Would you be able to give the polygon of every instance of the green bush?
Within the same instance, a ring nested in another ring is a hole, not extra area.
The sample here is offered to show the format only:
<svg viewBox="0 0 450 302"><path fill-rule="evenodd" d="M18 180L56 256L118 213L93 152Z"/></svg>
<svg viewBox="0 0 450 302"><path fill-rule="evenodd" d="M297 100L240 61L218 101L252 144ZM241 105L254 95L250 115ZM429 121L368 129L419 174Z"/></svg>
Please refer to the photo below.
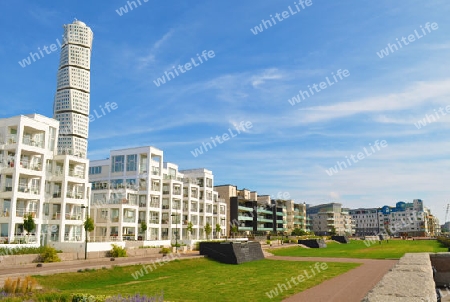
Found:
<svg viewBox="0 0 450 302"><path fill-rule="evenodd" d="M39 262L49 263L52 262L59 262L62 260L58 257L57 253L57 250L54 248L49 246L45 246L39 255Z"/></svg>
<svg viewBox="0 0 450 302"><path fill-rule="evenodd" d="M160 253L164 254L168 254L171 253L171 250L172 249L168 248L165 247L161 249Z"/></svg>
<svg viewBox="0 0 450 302"><path fill-rule="evenodd" d="M449 248L450 246L450 238L448 238L443 236L439 236L438 238L437 236L437 241L439 242L445 247Z"/></svg>
<svg viewBox="0 0 450 302"><path fill-rule="evenodd" d="M109 253L109 256L112 257L127 257L127 254L126 249L118 245L114 244L112 244L112 248Z"/></svg>
<svg viewBox="0 0 450 302"><path fill-rule="evenodd" d="M283 243L288 243L291 241L288 239L283 239Z"/></svg>
<svg viewBox="0 0 450 302"><path fill-rule="evenodd" d="M35 254L40 254L45 251L46 247L44 246L40 246L42 247L21 247L9 249L10 248L0 248L0 255L16 255ZM61 253L62 251L57 249L57 253Z"/></svg>

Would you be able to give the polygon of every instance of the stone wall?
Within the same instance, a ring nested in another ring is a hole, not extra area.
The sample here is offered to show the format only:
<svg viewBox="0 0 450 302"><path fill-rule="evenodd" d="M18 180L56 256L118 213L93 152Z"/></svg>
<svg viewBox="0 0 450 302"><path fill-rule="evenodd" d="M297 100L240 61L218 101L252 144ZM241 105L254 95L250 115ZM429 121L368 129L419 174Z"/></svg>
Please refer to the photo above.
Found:
<svg viewBox="0 0 450 302"><path fill-rule="evenodd" d="M331 239L340 243L346 244L349 243L349 240L347 236L332 236Z"/></svg>
<svg viewBox="0 0 450 302"><path fill-rule="evenodd" d="M310 248L326 248L327 246L324 240L322 239L305 239L301 240L298 240L298 244L301 244L306 246Z"/></svg>
<svg viewBox="0 0 450 302"><path fill-rule="evenodd" d="M448 253L442 253L430 254L430 256L431 264L435 267L436 271L435 278L434 276L435 282L437 287L448 287L450 284L450 253L446 252Z"/></svg>
<svg viewBox="0 0 450 302"><path fill-rule="evenodd" d="M264 254L263 254L261 246L259 242L232 242L201 242L199 248L200 246L200 255L205 255L215 260L223 263L232 264L238 264L251 261L257 260L264 259Z"/></svg>
<svg viewBox="0 0 450 302"><path fill-rule="evenodd" d="M426 301L433 302L437 300L430 258L430 254L426 253L407 253L401 258L396 266L382 278L378 284L372 289L362 301L363 302L411 302Z"/></svg>

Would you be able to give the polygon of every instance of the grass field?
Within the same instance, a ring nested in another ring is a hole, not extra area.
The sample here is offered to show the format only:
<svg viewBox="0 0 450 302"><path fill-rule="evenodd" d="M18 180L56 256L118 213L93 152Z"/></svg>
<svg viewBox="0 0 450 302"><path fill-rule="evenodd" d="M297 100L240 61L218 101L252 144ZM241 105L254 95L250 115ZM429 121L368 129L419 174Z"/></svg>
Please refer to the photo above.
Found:
<svg viewBox="0 0 450 302"><path fill-rule="evenodd" d="M320 272L287 290L270 299L266 293L275 288L279 284L284 284L293 277L297 277L306 270L310 272L316 262L298 262L263 260L236 265L223 264L207 259L193 259L189 260L176 260L160 267L136 280L131 275L143 267L141 266L116 267L108 269L78 273L67 273L48 276L34 276L45 289L56 289L63 293L83 293L107 295L126 294L145 294L149 297L164 293L164 301L277 301L314 286L326 280L359 266L359 264L345 263L327 263L328 268Z"/></svg>
<svg viewBox="0 0 450 302"><path fill-rule="evenodd" d="M349 258L380 259L397 259L402 257L405 253L426 252L445 252L448 250L435 240L389 240L388 244L384 240L381 245L377 242L368 246L361 240L353 240L348 244L341 244L333 242L327 242L327 248L313 249L309 249L297 246L288 248L274 249L268 251L274 255L281 256L310 257L326 257Z"/></svg>

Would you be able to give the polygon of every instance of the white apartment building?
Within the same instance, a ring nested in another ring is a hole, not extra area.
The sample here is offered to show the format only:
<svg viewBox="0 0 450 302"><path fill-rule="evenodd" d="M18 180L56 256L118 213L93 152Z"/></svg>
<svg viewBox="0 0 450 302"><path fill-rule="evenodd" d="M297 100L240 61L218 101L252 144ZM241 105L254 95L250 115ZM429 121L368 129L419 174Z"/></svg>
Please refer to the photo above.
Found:
<svg viewBox="0 0 450 302"><path fill-rule="evenodd" d="M320 236L325 235L329 235L334 232L338 235L353 235L355 232L355 226L349 213L347 209L343 209L341 203L328 203L330 204L325 204L309 207L306 208L306 213L311 222L311 229L315 234Z"/></svg>
<svg viewBox="0 0 450 302"><path fill-rule="evenodd" d="M179 171L177 165L163 162L163 151L150 146L142 147L110 151L110 159L91 161L89 172L90 181L92 185L91 212L95 223L95 228L91 240L96 241L131 240L144 240L157 241L166 240L205 239L204 227L208 222L214 231L216 225L226 218L226 204L217 199L217 192L213 192L213 177L212 172L205 169ZM143 231L140 227L143 221L147 226L147 230ZM192 233L188 232L189 221L193 224Z"/></svg>
<svg viewBox="0 0 450 302"><path fill-rule="evenodd" d="M422 199L414 199L412 203L406 203L402 201L396 203L395 207L385 206L378 208L363 208L349 210L351 215L356 224L356 235L362 236L367 235L376 235L382 233L386 233L397 236L435 236L440 234L439 222L423 204Z"/></svg>
<svg viewBox="0 0 450 302"><path fill-rule="evenodd" d="M70 155L57 155L58 121L37 114L0 119L0 228L2 241L15 242L28 241L32 243L44 244L48 242L82 241L82 219L81 206L87 204L88 189L87 174L88 160ZM36 228L29 237L24 237L23 220L28 215L32 216L36 224Z"/></svg>
<svg viewBox="0 0 450 302"><path fill-rule="evenodd" d="M64 25L63 44L61 50L59 68L57 78L57 90L54 102L54 118L60 122L59 127L58 154L71 154L76 155L82 158L86 158L89 121L90 99L90 61L93 36L93 32L85 23L76 20L71 24Z"/></svg>

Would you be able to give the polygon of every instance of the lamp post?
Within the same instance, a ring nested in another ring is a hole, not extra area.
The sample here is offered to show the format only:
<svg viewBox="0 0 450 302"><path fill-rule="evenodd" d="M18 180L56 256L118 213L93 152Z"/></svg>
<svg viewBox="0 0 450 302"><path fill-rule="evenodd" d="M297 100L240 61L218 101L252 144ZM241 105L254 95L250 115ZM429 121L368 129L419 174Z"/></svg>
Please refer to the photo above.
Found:
<svg viewBox="0 0 450 302"><path fill-rule="evenodd" d="M176 249L176 253L178 253L178 246L177 242L178 236L178 219L176 222L176 228L175 237L176 241L175 245ZM172 217L176 217L179 215L177 214L171 214Z"/></svg>
<svg viewBox="0 0 450 302"><path fill-rule="evenodd" d="M85 224L84 228L85 226L85 260L87 260L87 245L88 241L87 232L87 228ZM86 209L86 220L85 220L86 222L89 218L89 206L86 206L82 205L81 207L82 209Z"/></svg>

